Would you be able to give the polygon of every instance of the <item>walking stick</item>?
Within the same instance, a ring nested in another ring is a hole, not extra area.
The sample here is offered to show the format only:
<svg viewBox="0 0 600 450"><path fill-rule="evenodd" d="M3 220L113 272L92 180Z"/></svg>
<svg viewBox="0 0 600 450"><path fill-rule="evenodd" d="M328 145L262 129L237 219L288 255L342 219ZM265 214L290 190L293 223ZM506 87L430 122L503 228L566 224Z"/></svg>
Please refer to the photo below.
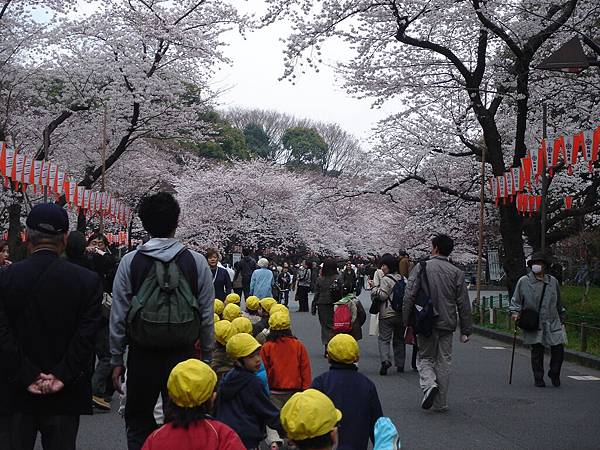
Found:
<svg viewBox="0 0 600 450"><path fill-rule="evenodd" d="M509 385L513 384L512 383L513 371L514 363L515 351L517 335L517 327L515 322L515 324L513 338L512 353L510 371L509 381Z"/></svg>

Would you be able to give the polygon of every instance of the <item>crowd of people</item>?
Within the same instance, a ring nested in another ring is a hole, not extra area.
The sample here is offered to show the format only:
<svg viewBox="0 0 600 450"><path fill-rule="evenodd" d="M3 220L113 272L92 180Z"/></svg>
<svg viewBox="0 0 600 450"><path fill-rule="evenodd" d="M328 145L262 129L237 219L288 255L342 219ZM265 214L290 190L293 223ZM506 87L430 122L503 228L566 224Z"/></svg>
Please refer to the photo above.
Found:
<svg viewBox="0 0 600 450"><path fill-rule="evenodd" d="M404 373L406 343L413 346L411 367L419 372L423 409L447 412L453 333L459 328L461 342L467 343L472 332L471 309L463 272L448 260L455 243L443 234L432 238L430 258L414 265L406 253L383 255L373 269L346 261L341 268L336 260L306 261L296 267L287 260L278 265L262 256L256 260L247 248L232 270L222 265L219 250L210 248L202 256L174 238L181 209L171 194L159 193L142 198L138 215L150 239L118 261L103 235L70 232L66 210L55 204L36 205L27 218L27 241L32 256L12 265L0 246L0 394L4 400L0 408L0 449L32 450L39 432L44 449L75 450L80 416L96 410L110 411L115 392L119 394L129 450L192 449L239 449L278 448L364 450L372 442L375 449L399 448L398 434L389 418L385 419L375 384L358 370L362 330L368 315L359 297L364 288L371 292L369 333L377 335L382 377L393 367ZM515 319L523 321L524 310L537 307L539 325L525 337L532 346L532 365L536 387L543 385L543 346L553 349L549 375L555 387L560 385L563 342L555 329L563 318L554 278L543 272L548 263L545 255L534 255L531 274L519 280L511 306ZM318 316L324 355L331 368L314 377L307 347L293 332L289 292L294 291L299 311Z"/></svg>

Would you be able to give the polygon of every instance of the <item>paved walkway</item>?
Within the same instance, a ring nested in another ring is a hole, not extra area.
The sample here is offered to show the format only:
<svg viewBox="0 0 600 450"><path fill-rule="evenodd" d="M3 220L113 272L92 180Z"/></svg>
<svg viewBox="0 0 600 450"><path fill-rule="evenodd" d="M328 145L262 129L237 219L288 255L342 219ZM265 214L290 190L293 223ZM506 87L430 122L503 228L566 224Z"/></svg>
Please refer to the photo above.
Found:
<svg viewBox="0 0 600 450"><path fill-rule="evenodd" d="M453 369L449 396L450 412L443 414L421 410L417 375L410 370L403 374L392 373L384 378L378 375L379 367L376 338L367 336L367 328L365 324L365 338L361 341L362 357L359 368L377 384L385 415L392 417L400 431L403 449L442 450L517 449L600 450L600 381L577 381L569 376L593 376L600 379L600 372L565 363L562 377L563 385L559 390L549 386L543 389L533 387L528 351L517 348L513 386L508 386L508 377L511 349L488 349L484 347L506 347L502 343L475 336L469 344L461 344L455 339ZM115 412L82 418L79 436L79 448L85 450L110 450L126 448L124 423ZM317 318L305 313L292 313L294 331L308 346L313 364L313 374L316 375L327 369L319 338ZM368 306L367 297L363 293L363 303ZM298 307L292 302L292 311Z"/></svg>

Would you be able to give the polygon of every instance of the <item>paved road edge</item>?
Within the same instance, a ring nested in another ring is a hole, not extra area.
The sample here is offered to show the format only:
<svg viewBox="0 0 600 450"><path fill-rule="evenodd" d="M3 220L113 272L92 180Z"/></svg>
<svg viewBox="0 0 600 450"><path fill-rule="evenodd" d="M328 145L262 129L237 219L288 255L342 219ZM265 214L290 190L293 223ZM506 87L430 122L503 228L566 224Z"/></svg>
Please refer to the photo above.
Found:
<svg viewBox="0 0 600 450"><path fill-rule="evenodd" d="M569 349L565 349L565 360L587 367L600 370L600 358L589 354ZM513 338L512 334L507 333L496 330L474 325L473 329L476 334L480 335L507 343L512 344ZM522 338L518 336L517 341L518 345L525 347L522 342Z"/></svg>

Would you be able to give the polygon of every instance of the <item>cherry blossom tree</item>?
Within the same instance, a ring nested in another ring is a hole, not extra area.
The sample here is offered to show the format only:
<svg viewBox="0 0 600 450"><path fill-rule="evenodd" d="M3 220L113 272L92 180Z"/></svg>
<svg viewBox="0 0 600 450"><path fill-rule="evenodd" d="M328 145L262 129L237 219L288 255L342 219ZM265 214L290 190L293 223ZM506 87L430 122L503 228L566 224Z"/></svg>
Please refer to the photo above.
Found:
<svg viewBox="0 0 600 450"><path fill-rule="evenodd" d="M552 120L557 132L586 127L588 122L597 122L598 74L591 74L579 80L579 90L564 76L550 76L535 71L535 65L575 32L592 37L600 15L594 1L566 0L556 3L525 1L512 2L471 0L463 3L444 0L313 2L305 0L267 0L271 8L264 18L267 24L284 16L293 23L287 49L285 77L291 77L301 63L317 68L327 39L335 37L346 42L355 51L352 60L340 65L349 93L372 98L376 106L392 100L400 104L399 112L380 125L385 132L380 149L384 154L393 149L396 179L392 184L382 186L378 191L386 193L412 183L468 202L477 200L478 180L475 170L484 153L492 174L501 176L510 166L517 167L529 149L537 149L541 125L541 101L551 102ZM534 247L539 246L539 215L531 222L520 217L513 203L501 204L497 212L504 251L504 265L510 289L524 272L523 231ZM597 199L600 178L596 175L580 176L573 186L582 203L568 212L560 211L561 199L551 200L548 239L552 243L569 233L568 218L586 216L599 210ZM560 185L561 169L557 178L550 177L548 183ZM560 191L551 186L550 192Z"/></svg>

